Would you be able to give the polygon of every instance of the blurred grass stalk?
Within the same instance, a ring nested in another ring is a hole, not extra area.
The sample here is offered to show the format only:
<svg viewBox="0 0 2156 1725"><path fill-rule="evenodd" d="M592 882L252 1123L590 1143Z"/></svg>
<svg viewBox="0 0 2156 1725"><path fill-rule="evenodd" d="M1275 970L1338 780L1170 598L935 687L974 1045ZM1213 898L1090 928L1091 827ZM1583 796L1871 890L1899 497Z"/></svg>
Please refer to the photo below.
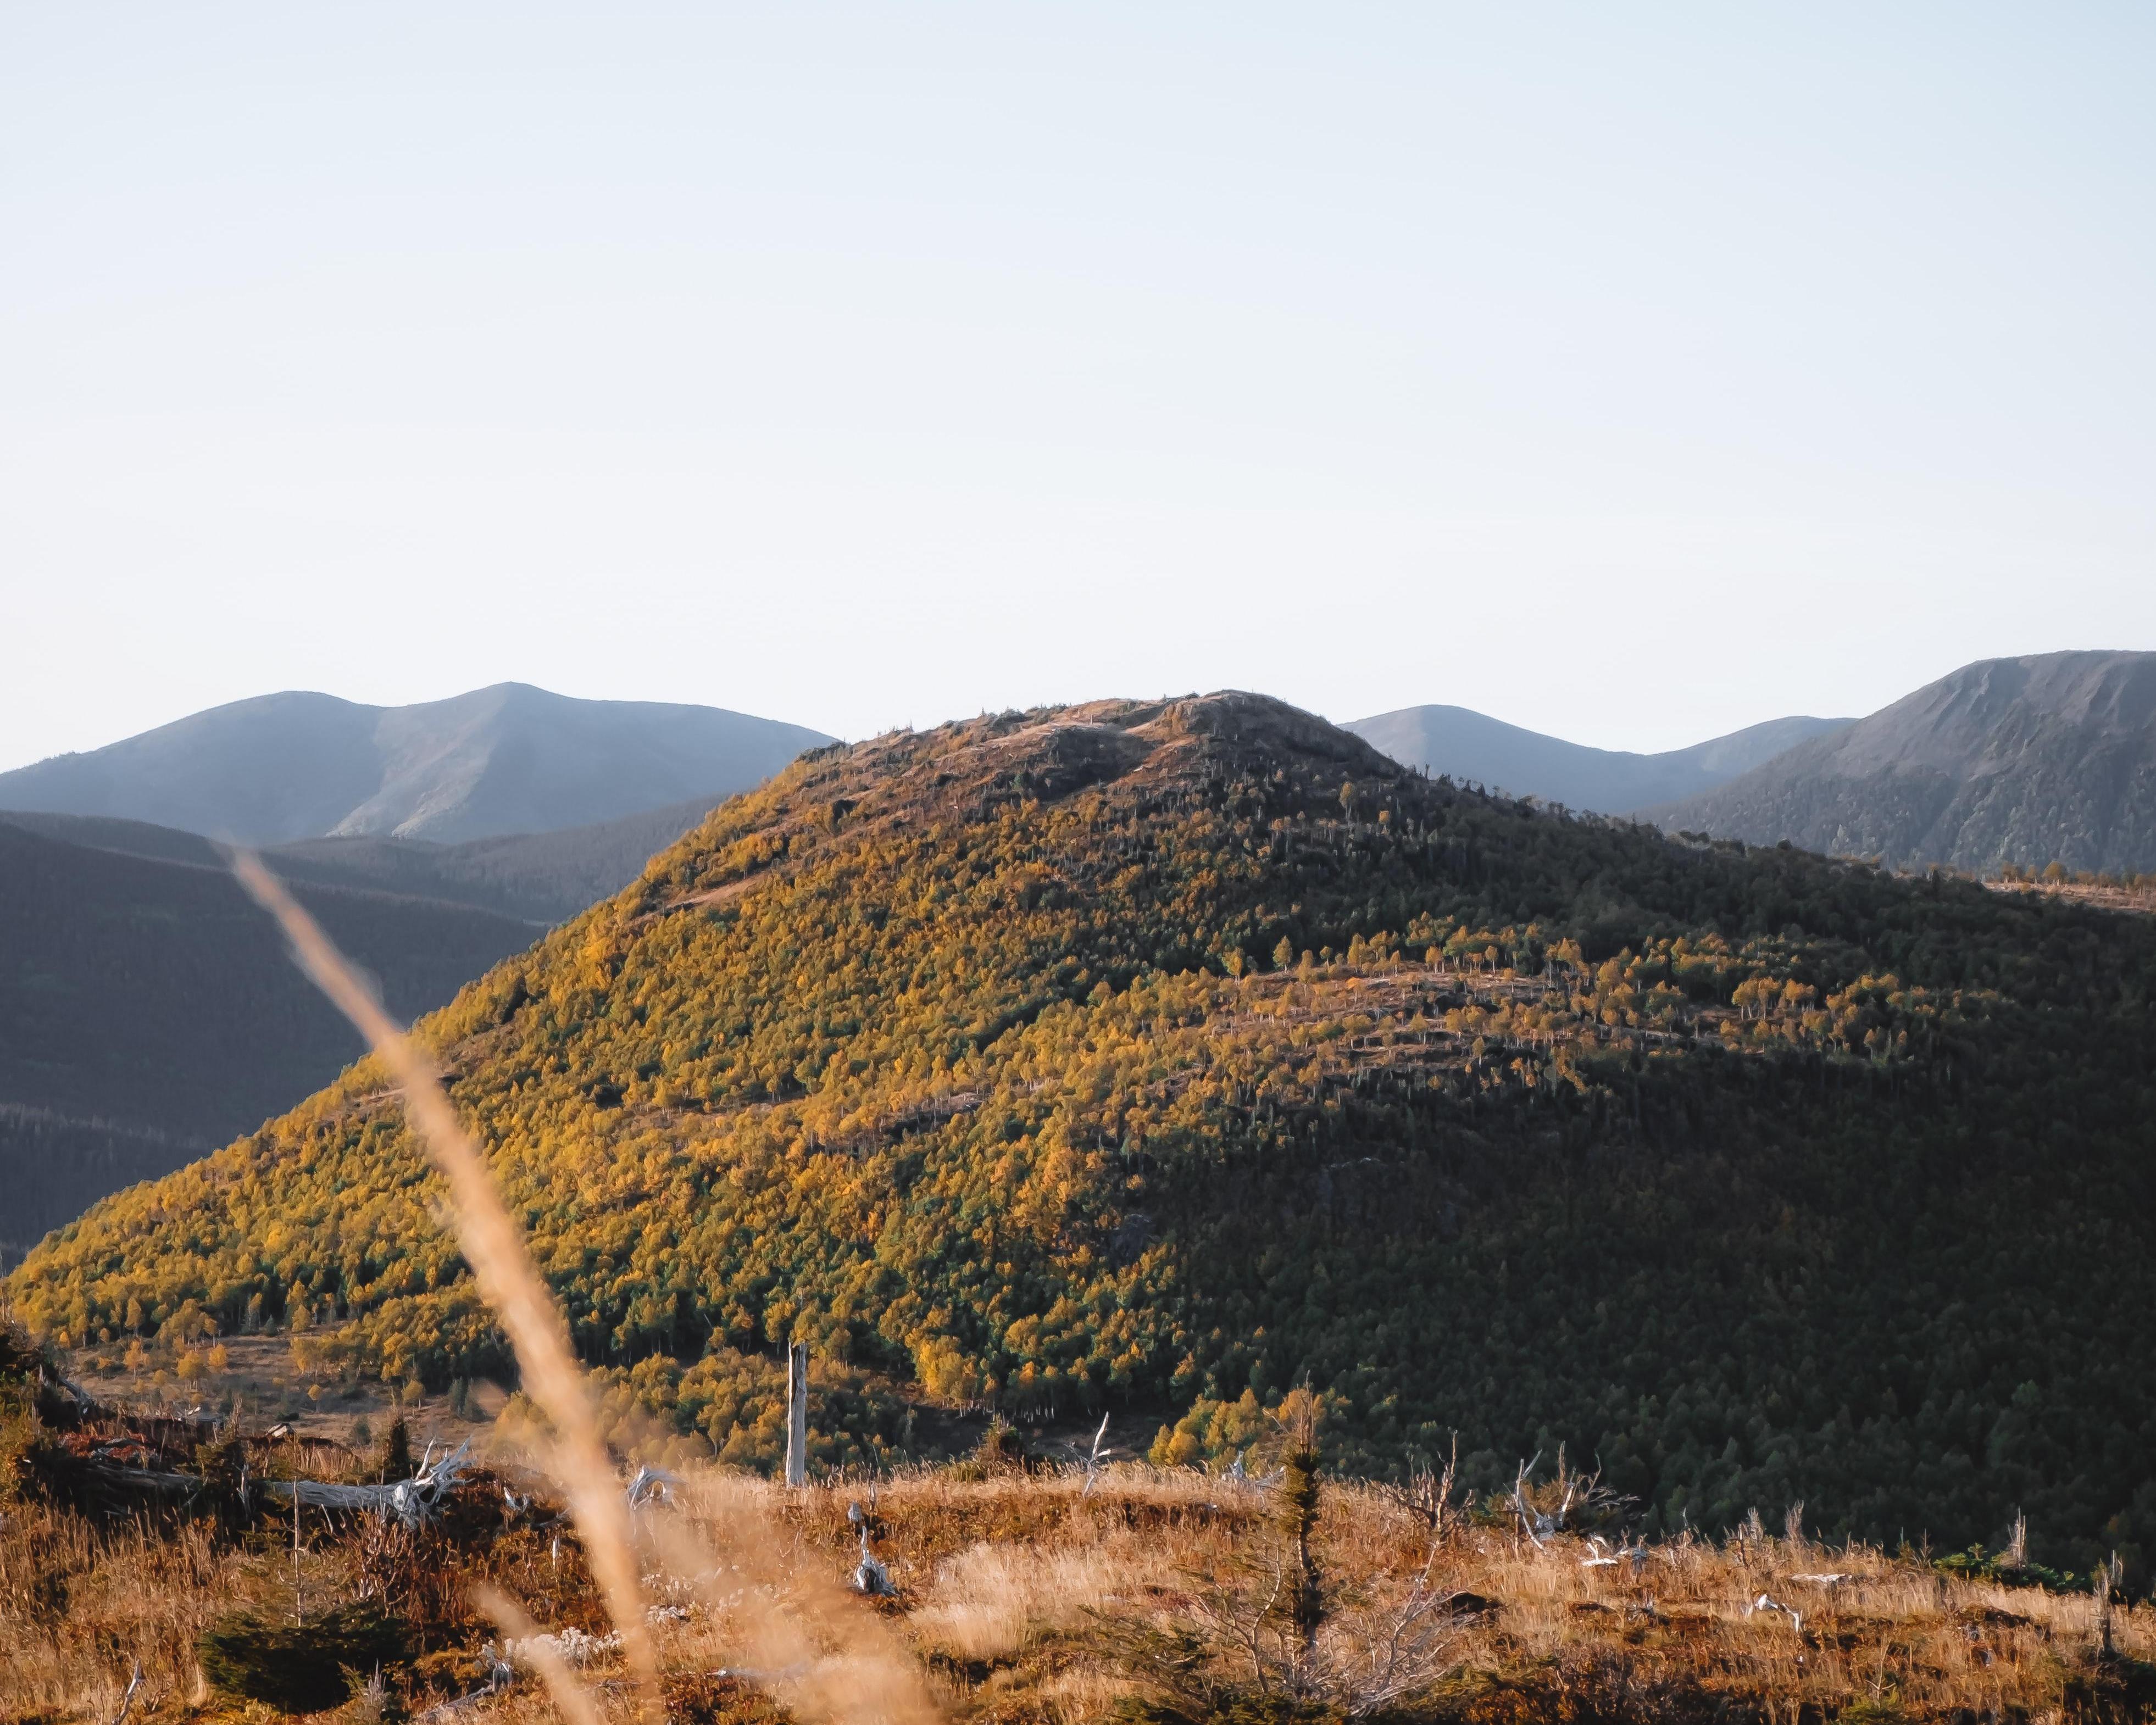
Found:
<svg viewBox="0 0 2156 1725"><path fill-rule="evenodd" d="M602 1439L585 1373L574 1358L561 1310L533 1265L477 1147L457 1117L430 1059L388 1014L370 988L252 851L234 850L230 866L244 888L281 925L300 966L367 1040L399 1086L413 1127L449 1185L456 1235L485 1300L500 1319L517 1356L524 1389L553 1428L542 1465L559 1481L637 1682L646 1719L658 1725L665 1716L639 1577L631 1510ZM693 1512L733 1560L721 1565L680 1517L654 1517L646 1524L667 1559L703 1594L723 1574L736 1584L715 1589L762 1671L763 1681L804 1719L932 1725L938 1713L918 1668L889 1631L778 1535L744 1486L710 1476L689 1497ZM522 1643L566 1719L583 1725L596 1717L595 1703L512 1600L489 1588L475 1596L482 1610ZM754 1575L762 1585L744 1599L737 1579Z"/></svg>
<svg viewBox="0 0 2156 1725"><path fill-rule="evenodd" d="M400 1088L413 1128L448 1185L456 1235L485 1301L501 1322L517 1358L523 1388L553 1427L543 1465L559 1481L650 1718L663 1717L628 1504L603 1443L583 1371L573 1355L562 1311L533 1266L475 1142L459 1120L430 1059L392 1019L367 983L253 851L234 849L229 855L231 869L244 889L282 927L300 968L365 1037Z"/></svg>

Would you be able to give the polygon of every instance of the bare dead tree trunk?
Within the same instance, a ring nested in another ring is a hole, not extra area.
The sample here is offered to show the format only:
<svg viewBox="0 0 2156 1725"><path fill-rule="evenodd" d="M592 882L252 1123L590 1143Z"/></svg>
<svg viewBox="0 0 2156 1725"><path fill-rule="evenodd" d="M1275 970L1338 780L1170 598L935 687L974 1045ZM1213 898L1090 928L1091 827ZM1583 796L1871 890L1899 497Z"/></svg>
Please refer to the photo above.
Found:
<svg viewBox="0 0 2156 1725"><path fill-rule="evenodd" d="M799 1487L806 1485L808 1385L808 1348L804 1343L796 1342L789 1346L788 1358L788 1414L785 1481L788 1487Z"/></svg>

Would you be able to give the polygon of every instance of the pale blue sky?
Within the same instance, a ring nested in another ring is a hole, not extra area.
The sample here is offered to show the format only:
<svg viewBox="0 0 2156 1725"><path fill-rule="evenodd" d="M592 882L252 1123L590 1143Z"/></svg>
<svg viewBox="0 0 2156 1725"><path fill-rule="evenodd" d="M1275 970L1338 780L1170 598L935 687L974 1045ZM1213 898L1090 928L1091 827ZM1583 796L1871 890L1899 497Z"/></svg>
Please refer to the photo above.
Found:
<svg viewBox="0 0 2156 1725"><path fill-rule="evenodd" d="M711 701L850 734L1015 704L1240 684L1343 718L1438 700L1604 747L1667 747L1787 711L1864 712L1971 658L2070 646L2156 647L2156 9L2140 5L555 7L6 7L0 27L0 766L105 742L213 702L289 685L400 702L514 677L575 694Z"/></svg>

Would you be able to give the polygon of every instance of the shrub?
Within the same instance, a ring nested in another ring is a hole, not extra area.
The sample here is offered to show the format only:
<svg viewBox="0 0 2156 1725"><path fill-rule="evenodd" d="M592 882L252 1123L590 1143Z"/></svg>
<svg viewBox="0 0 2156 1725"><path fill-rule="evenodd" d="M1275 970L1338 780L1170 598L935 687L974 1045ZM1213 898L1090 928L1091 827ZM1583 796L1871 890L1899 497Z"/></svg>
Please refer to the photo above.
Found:
<svg viewBox="0 0 2156 1725"><path fill-rule="evenodd" d="M354 1691L355 1679L403 1658L403 1640L399 1625L370 1602L339 1606L292 1621L249 1612L230 1613L215 1620L201 1637L197 1651L203 1675L213 1686L230 1697L263 1702L290 1713L312 1713L342 1705Z"/></svg>

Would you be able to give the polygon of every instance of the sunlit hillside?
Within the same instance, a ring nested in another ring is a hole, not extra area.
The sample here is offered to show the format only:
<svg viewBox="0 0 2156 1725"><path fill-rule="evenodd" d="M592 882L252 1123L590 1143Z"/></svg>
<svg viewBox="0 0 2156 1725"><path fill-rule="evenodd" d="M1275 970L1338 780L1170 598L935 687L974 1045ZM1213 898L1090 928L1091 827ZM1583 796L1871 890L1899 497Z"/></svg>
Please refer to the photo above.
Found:
<svg viewBox="0 0 2156 1725"><path fill-rule="evenodd" d="M1021 1424L1112 1417L1163 1466L1231 1462L1296 1384L1323 1399L1332 1466L1382 1477L1459 1444L1463 1484L1496 1491L1528 1455L1594 1457L1650 1537L1713 1536L1800 1499L1823 1535L1998 1545L2025 1509L2038 1560L2082 1574L2115 1549L2131 1567L2156 1548L2156 1370L2143 1337L2156 1284L2140 1235L2154 1204L2156 928L2147 920L1944 880L1903 880L1792 850L1688 845L1629 824L1561 818L1414 776L1350 736L1274 701L1234 695L1009 714L821 752L717 811L624 891L498 968L424 1026L619 1420L646 1419L726 1462L767 1468L778 1445L777 1348L799 1336L816 1356L818 1465L886 1467L926 1453L931 1416L993 1409ZM282 1335L302 1376L445 1388L512 1375L379 1069L367 1061L294 1112L177 1176L112 1199L45 1244L6 1285L18 1314L58 1345L110 1359L135 1337L175 1358L230 1334Z"/></svg>

